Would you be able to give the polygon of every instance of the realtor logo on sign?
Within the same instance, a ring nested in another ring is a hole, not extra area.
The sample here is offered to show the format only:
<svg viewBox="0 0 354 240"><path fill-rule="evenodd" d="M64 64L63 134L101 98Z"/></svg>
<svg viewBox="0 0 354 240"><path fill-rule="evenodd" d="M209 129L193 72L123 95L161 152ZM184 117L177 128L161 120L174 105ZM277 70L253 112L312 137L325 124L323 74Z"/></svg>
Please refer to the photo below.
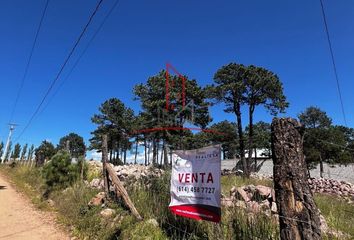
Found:
<svg viewBox="0 0 354 240"><path fill-rule="evenodd" d="M221 149L219 145L194 150L182 151L175 151L172 157L171 194L171 202L169 206L170 209L174 214L199 220L204 220L216 222L219 222L221 217L220 201L221 191L220 185L221 167Z"/></svg>

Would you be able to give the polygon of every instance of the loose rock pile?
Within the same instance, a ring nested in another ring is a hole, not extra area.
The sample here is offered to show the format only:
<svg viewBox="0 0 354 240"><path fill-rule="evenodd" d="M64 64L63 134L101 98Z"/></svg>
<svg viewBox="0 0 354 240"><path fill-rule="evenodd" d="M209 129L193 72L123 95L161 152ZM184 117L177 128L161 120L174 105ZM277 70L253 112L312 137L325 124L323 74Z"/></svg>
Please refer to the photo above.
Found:
<svg viewBox="0 0 354 240"><path fill-rule="evenodd" d="M117 166L111 165L117 174L118 177L123 184L124 186L127 182L132 183L137 183L142 182L147 186L149 186L151 179L160 177L164 174L164 170L156 168L150 167L152 166L136 165L125 165ZM89 184L92 188L101 189L103 189L104 185L103 179L95 178ZM100 167L102 172L102 164Z"/></svg>
<svg viewBox="0 0 354 240"><path fill-rule="evenodd" d="M271 216L271 214L277 214L277 207L275 201L275 194L272 188L260 185L255 186L253 185L249 185L241 187L233 187L230 191L230 197L222 197L222 204L227 207L236 206L243 208L252 213L257 213L261 211L265 213L266 215Z"/></svg>
<svg viewBox="0 0 354 240"><path fill-rule="evenodd" d="M275 200L275 194L274 189L266 186L260 185L255 186L253 185L248 185L240 187L233 187L230 191L230 197L223 196L221 200L221 204L226 207L238 207L244 209L248 212L250 217L251 217L259 213L263 213L269 217L274 223L279 224L279 218L277 206ZM321 227L321 231L329 235L334 236L340 239L348 239L346 234L339 231L335 231L329 227L324 217L320 214Z"/></svg>
<svg viewBox="0 0 354 240"><path fill-rule="evenodd" d="M157 178L162 176L164 172L162 169L154 168L150 166L138 165L128 165L114 166L112 165L113 169L116 171L117 175L122 182L124 182L128 180L144 180L142 181L147 182L153 178Z"/></svg>
<svg viewBox="0 0 354 240"><path fill-rule="evenodd" d="M344 181L339 181L334 179L316 178L311 178L308 180L310 188L311 189L313 193L321 193L328 194L336 196L344 197L348 197L354 199L354 184ZM268 179L272 179L272 176L256 173L251 173L251 178L260 179L258 180ZM233 170L227 169L222 170L222 175L226 176L231 175L238 175L241 174Z"/></svg>
<svg viewBox="0 0 354 240"><path fill-rule="evenodd" d="M308 180L311 190L316 193L324 193L338 196L354 198L354 185L350 183L343 181L339 181L332 179L316 178L312 178Z"/></svg>

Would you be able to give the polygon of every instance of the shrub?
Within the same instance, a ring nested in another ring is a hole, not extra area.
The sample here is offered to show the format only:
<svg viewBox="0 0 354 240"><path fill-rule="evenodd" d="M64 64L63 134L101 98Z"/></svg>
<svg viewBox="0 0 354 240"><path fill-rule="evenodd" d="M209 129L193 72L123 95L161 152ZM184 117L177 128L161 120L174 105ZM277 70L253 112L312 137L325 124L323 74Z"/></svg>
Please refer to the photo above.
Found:
<svg viewBox="0 0 354 240"><path fill-rule="evenodd" d="M78 164L71 164L71 158L69 153L65 151L60 151L55 154L47 164L43 168L42 174L45 180L46 187L46 191L45 195L47 195L54 190L63 189L73 184L80 176L80 169Z"/></svg>
<svg viewBox="0 0 354 240"><path fill-rule="evenodd" d="M56 191L52 193L53 199L56 204L57 209L61 217L61 222L69 226L73 226L74 234L81 239L115 239L114 236L117 230L115 225L112 225L112 221L103 221L98 213L103 209L100 207L88 207L87 203L91 200L92 197L96 195L97 191L86 186L82 183L78 182L71 187L63 191ZM108 206L114 208L116 207L110 206Z"/></svg>

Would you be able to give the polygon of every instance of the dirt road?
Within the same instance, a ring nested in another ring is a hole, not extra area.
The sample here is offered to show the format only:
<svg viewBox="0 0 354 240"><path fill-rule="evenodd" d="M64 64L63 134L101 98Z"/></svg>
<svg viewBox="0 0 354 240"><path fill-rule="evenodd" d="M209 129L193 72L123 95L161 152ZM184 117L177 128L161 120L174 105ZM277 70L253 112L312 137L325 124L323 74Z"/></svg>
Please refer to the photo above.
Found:
<svg viewBox="0 0 354 240"><path fill-rule="evenodd" d="M34 207L30 202L30 201L16 191L3 176L0 175L0 240L16 239L27 240L65 240L70 238L54 224L54 219L50 214L38 211Z"/></svg>

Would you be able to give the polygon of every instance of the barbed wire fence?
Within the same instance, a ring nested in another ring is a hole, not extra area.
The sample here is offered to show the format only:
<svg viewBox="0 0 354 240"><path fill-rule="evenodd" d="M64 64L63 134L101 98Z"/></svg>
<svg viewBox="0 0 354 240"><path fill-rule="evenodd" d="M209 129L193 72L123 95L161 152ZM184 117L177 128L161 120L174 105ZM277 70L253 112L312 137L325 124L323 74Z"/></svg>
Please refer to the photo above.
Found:
<svg viewBox="0 0 354 240"><path fill-rule="evenodd" d="M173 232L179 236L179 239L193 239L196 235L195 229L191 229L190 227L181 227L181 224L178 224L182 217L174 217L173 221L166 220L160 223L163 227L164 231ZM345 167L331 167L327 174L329 178L337 177L336 179L340 181L344 180L349 182L354 179L351 173L354 168L354 164L350 164ZM217 232L224 234L225 229L231 228L233 224L232 220L226 222L222 220L219 224L211 223L203 223L202 226L207 226ZM311 221L304 221L300 219L296 218L291 218L277 214L277 217L280 218L285 219L296 222L300 224L307 224L311 225ZM240 180L234 177L234 171L232 174L228 174L223 176L223 178L226 178L228 182L233 182L233 186L237 186ZM159 191L153 191L149 190L155 197L159 197L162 194L168 195L171 193L168 191L161 192L161 188ZM327 144L332 144L347 150L351 151L353 149L349 149L345 146L339 144L333 143L326 141ZM266 163L266 165L270 163L267 167L271 169L276 165L272 164L272 160L265 160L262 164ZM255 232L251 234L253 234L253 239L264 239L264 235L259 235ZM225 161L233 161L233 167L236 166L239 159L234 159ZM242 210L247 219L250 215L246 210ZM162 143L157 147L161 149L161 154L163 154L162 147ZM317 170L312 170L311 177L317 177L313 174ZM229 211L226 207L222 206L223 211ZM227 142L219 142L216 144L230 143L226 141ZM233 201L235 200L224 199L223 201ZM275 230L272 234L278 234ZM273 174L271 171L268 175L269 176ZM159 206L160 208L163 207L167 208L167 206ZM273 239L274 235L271 235L272 237L268 239ZM255 221L248 219L250 222ZM338 171L333 171L334 168ZM161 159L161 165L163 162ZM235 205L233 208L237 208ZM337 229L338 235L339 233Z"/></svg>

